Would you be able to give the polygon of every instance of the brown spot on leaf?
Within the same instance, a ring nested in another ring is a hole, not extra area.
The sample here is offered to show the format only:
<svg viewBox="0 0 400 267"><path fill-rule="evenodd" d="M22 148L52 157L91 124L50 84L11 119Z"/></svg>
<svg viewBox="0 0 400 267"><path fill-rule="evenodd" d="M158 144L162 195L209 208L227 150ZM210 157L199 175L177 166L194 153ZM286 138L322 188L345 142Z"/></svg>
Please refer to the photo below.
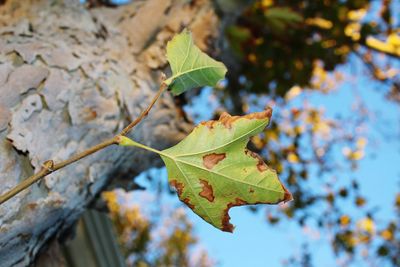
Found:
<svg viewBox="0 0 400 267"><path fill-rule="evenodd" d="M250 193L254 193L254 189L250 187L249 192Z"/></svg>
<svg viewBox="0 0 400 267"><path fill-rule="evenodd" d="M250 203L245 201L245 200L239 198L235 198L235 202L228 203L223 213L222 222L222 231L231 232L233 232L234 226L230 223L230 219L229 212L230 208L237 206L249 205L262 204L277 204L283 201L283 202L287 202L292 200L293 198L290 192L286 189L284 185L281 186L284 190L284 194L283 199L279 199L275 202L267 202L259 201ZM249 192L253 192L250 190L254 190L250 187Z"/></svg>
<svg viewBox="0 0 400 267"><path fill-rule="evenodd" d="M211 154L210 154L203 156L203 164L207 169L211 169L221 161L224 159L225 159L226 155L225 153L215 154L217 153L213 153Z"/></svg>
<svg viewBox="0 0 400 267"><path fill-rule="evenodd" d="M259 161L257 164L257 169L261 172L263 172L267 170L268 168L264 162L263 161Z"/></svg>
<svg viewBox="0 0 400 267"><path fill-rule="evenodd" d="M209 128L209 129L213 129L215 124L217 121L213 120L209 120L211 121L205 121L200 123L200 124L205 126Z"/></svg>
<svg viewBox="0 0 400 267"><path fill-rule="evenodd" d="M199 193L199 197L200 196L207 199L209 202L213 202L215 198L213 193L213 189L212 187L207 181L200 179L200 183L201 183L203 187L201 192Z"/></svg>
<svg viewBox="0 0 400 267"><path fill-rule="evenodd" d="M222 231L231 232L233 232L234 227L230 222L229 210L231 207L240 206L248 204L247 202L239 198L237 198L236 197L235 202L228 203L226 208L224 211L222 219Z"/></svg>
<svg viewBox="0 0 400 267"><path fill-rule="evenodd" d="M180 197L182 193L184 188L184 184L179 182L175 179L170 181L170 185L174 187L177 192L178 196Z"/></svg>
<svg viewBox="0 0 400 267"><path fill-rule="evenodd" d="M184 202L190 209L194 210L195 207L196 206L190 203L190 200L187 196L186 198L181 201Z"/></svg>
<svg viewBox="0 0 400 267"><path fill-rule="evenodd" d="M259 172L263 172L267 170L268 168L268 167L260 156L256 153L246 149L245 152L245 154L250 156L258 160L257 164L256 166Z"/></svg>
<svg viewBox="0 0 400 267"><path fill-rule="evenodd" d="M223 112L218 120L219 121L212 120L204 122L200 124L206 126L211 129L215 128L214 127L214 124L218 122L222 123L225 127L230 129L231 128L233 123L239 119L250 119L248 120L257 119L265 119L268 118L269 120L272 114L272 110L271 108L267 108L267 109L261 112L257 112L249 114L242 116L232 116L226 112Z"/></svg>
<svg viewBox="0 0 400 267"><path fill-rule="evenodd" d="M235 121L241 117L237 116L232 116L226 112L223 112L220 116L219 120L225 127L230 129Z"/></svg>

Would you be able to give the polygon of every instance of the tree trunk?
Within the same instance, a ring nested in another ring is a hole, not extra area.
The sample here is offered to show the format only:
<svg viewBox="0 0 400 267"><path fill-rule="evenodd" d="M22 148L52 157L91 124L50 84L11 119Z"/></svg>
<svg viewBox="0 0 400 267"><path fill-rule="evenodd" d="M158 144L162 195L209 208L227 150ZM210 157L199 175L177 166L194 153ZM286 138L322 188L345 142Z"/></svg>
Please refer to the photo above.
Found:
<svg viewBox="0 0 400 267"><path fill-rule="evenodd" d="M39 169L44 161L51 159L57 162L116 134L149 103L160 82L161 71L166 67L165 48L166 42L184 27L191 29L198 45L203 49L207 48L209 41L216 37L218 20L214 12L214 7L209 0L190 1L164 0L135 1L129 5L115 8L103 7L88 9L77 1L37 0L26 1L8 0L0 9L0 194L5 192ZM0 206L0 266L25 266L30 265L49 240L53 240L74 223L88 205L111 180L132 179L134 175L146 169L160 164L158 157L142 150L112 146L50 175ZM167 92L142 123L134 129L133 138L139 142L160 149L179 141L191 127L180 115L171 96Z"/></svg>

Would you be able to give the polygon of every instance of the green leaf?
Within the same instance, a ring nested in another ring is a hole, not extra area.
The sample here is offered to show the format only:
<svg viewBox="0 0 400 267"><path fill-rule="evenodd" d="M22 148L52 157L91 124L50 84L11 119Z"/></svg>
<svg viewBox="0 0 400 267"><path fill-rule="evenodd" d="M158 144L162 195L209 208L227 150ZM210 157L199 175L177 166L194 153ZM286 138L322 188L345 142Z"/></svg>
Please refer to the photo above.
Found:
<svg viewBox="0 0 400 267"><path fill-rule="evenodd" d="M272 7L274 8L270 8L265 11L265 17L268 19L274 19L282 21L284 23L288 24L292 24L299 23L303 21L303 17L298 13L294 11L293 12L290 8L284 7Z"/></svg>
<svg viewBox="0 0 400 267"><path fill-rule="evenodd" d="M288 201L292 199L291 195L280 182L275 171L269 168L263 161L260 156L246 148L249 138L261 132L268 125L272 110L268 109L262 112L254 113L244 116L231 116L224 112L218 121L210 121L204 122L197 126L190 135L174 147L161 151L161 156L167 167L169 183L175 188L181 200L203 219L222 231L233 232L233 225L229 223L230 218L228 212L231 207L252 204L276 204L283 201Z"/></svg>
<svg viewBox="0 0 400 267"><path fill-rule="evenodd" d="M273 7L268 9L267 9L264 14L268 24L272 27L272 31L273 30L284 35L288 33L285 32L281 32L286 29L286 27L295 25L300 23L303 21L303 17L294 11L286 7Z"/></svg>
<svg viewBox="0 0 400 267"><path fill-rule="evenodd" d="M218 81L224 78L227 70L224 64L213 59L203 52L193 44L193 40L190 32L184 30L183 32L175 36L167 45L167 59L170 64L172 71L172 76L163 82L168 85L174 95L178 95L192 88L206 86L215 86Z"/></svg>

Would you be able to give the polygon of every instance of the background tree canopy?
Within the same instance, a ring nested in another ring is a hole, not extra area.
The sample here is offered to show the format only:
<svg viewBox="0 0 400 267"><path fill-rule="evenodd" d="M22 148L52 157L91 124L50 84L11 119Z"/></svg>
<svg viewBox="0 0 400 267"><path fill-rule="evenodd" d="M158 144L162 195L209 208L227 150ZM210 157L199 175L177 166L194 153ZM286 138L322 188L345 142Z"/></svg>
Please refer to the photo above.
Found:
<svg viewBox="0 0 400 267"><path fill-rule="evenodd" d="M229 69L227 80L212 93L208 91L197 96L189 95L186 108L195 120L205 119L204 101L213 107L216 116L224 110L238 114L259 110L266 106L273 106L274 112L272 123L261 136L253 138L251 146L265 157L266 162L279 172L280 176L293 194L294 200L278 209L266 208L266 224L283 225L296 222L304 229L312 228L323 235L328 234L331 248L338 259L346 259L339 264L356 266L380 263L386 266L398 266L400 250L400 192L391 196L392 214L383 219L378 216L379 207L368 199L372 196L363 194L363 185L366 181L356 175L358 166L367 157L374 157L365 153L367 147L383 136L374 137L365 130L371 124L375 113L364 104L357 92L354 97L353 112L332 117L324 110L314 105L312 98L321 93L335 98L338 90L351 90L351 84L363 81L348 74L352 72L379 86L378 94L385 96L388 103L400 102L400 39L399 16L400 4L395 1L367 1L359 0L337 1L295 1L263 0L244 5L237 19L225 27L225 43L220 54ZM165 252L162 257L174 259L177 252L183 258L191 256L188 249L194 241L191 226L180 230L178 242L176 231L171 232L163 245L167 248L174 247L174 252ZM288 249L285 264L289 266L320 266L319 262L312 261L314 254L307 246L308 240L304 240L300 255L289 256L294 252ZM143 239L143 229L151 232L150 224L144 223L144 228L131 228L131 234L142 247L151 246L151 239ZM164 262L148 258L130 263L135 266L169 266ZM125 234L126 228L133 227L128 222L120 224L124 213L111 213L121 232ZM127 255L138 255L138 245L127 250ZM390 132L389 136L398 143L399 132ZM388 179L398 179L398 177L376 177L383 183ZM166 185L162 183L157 186L162 191L166 191ZM190 265L189 261L182 261L177 265L186 266ZM386 164L396 164L399 158L397 152L397 158ZM213 265L213 262L204 261L201 266ZM119 191L112 193L121 197L126 194ZM265 208L254 206L252 210L256 212ZM158 177L149 178L156 184ZM363 90L374 90L372 85ZM376 194L385 194L378 188ZM212 102L206 97L214 97ZM373 95L366 93L367 98ZM195 103L203 100L203 104Z"/></svg>

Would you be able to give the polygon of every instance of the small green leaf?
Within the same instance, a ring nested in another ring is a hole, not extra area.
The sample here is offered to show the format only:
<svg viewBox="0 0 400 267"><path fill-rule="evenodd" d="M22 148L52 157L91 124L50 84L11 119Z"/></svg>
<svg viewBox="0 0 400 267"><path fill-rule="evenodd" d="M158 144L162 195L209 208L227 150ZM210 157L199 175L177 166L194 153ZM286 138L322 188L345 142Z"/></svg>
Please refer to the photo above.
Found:
<svg viewBox="0 0 400 267"><path fill-rule="evenodd" d="M184 30L183 32L175 36L167 45L167 59L170 64L172 71L172 76L163 82L168 85L174 95L178 95L192 88L206 86L215 86L218 81L224 78L227 70L224 64L213 59L203 52L193 44L193 40L190 32Z"/></svg>
<svg viewBox="0 0 400 267"><path fill-rule="evenodd" d="M290 201L293 197L280 182L274 170L270 169L256 153L249 151L246 147L250 137L260 133L268 125L272 110L268 109L262 112L254 113L244 116L231 116L226 113L222 114L218 121L210 121L204 122L197 126L190 135L174 147L161 151L161 156L167 167L169 183L175 188L180 199L197 214L212 225L224 231L233 232L233 225L229 223L230 218L228 212L231 207L244 205L265 203L266 204L276 204L283 201Z"/></svg>

